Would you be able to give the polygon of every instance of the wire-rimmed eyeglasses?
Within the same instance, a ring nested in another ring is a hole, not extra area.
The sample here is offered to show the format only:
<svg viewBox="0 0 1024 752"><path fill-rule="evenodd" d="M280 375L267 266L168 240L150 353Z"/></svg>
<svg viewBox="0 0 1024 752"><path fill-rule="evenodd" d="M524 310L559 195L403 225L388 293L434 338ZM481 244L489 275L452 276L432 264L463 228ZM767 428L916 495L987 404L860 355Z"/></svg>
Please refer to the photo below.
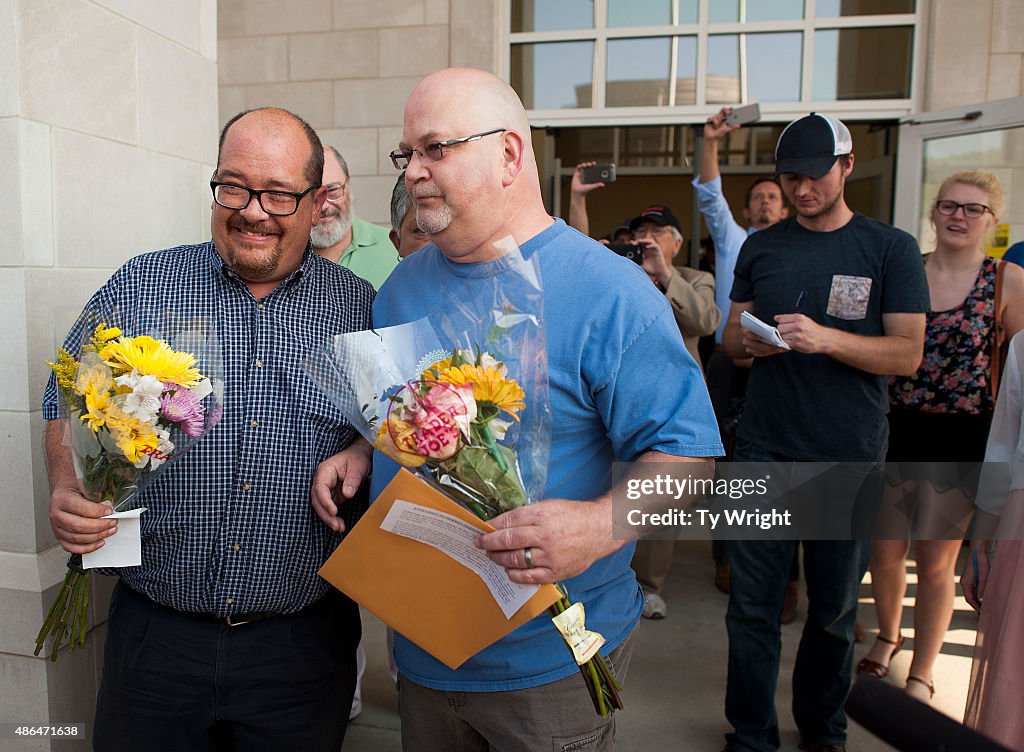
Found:
<svg viewBox="0 0 1024 752"><path fill-rule="evenodd" d="M445 155L445 149L453 146L478 140L486 136L507 131L505 128L498 128L468 136L437 142L432 142L425 145L423 150L409 147L401 147L392 151L389 155L396 169L402 170L407 168L414 154L418 154L421 159L428 158L432 161L440 161Z"/></svg>

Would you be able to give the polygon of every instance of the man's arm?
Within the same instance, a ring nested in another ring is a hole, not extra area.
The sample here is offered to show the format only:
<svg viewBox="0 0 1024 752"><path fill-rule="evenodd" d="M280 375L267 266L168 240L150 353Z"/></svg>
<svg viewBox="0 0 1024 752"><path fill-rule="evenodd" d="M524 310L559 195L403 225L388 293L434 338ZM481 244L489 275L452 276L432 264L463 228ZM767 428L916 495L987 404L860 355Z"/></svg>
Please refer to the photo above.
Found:
<svg viewBox="0 0 1024 752"><path fill-rule="evenodd" d="M882 316L884 334L880 336L859 335L820 325L802 314L783 314L775 316L780 335L792 349L799 352L824 354L851 367L877 375L911 375L917 371L922 359L926 319L923 313L889 313Z"/></svg>
<svg viewBox="0 0 1024 752"><path fill-rule="evenodd" d="M553 498L512 510L490 520L496 531L479 536L476 544L494 561L505 568L511 581L526 584L552 583L570 578L583 572L596 561L622 548L629 540L615 540L613 530L612 491L586 502ZM675 456L649 450L637 459L637 463L674 462L695 463L693 475L713 472L714 462L712 458ZM652 496L644 502L631 502L634 506L645 505L656 511L667 502ZM523 551L529 546L534 568L527 569ZM679 500L672 499L672 503L679 505Z"/></svg>
<svg viewBox="0 0 1024 752"><path fill-rule="evenodd" d="M45 429L45 447L51 495L49 505L49 520L56 539L65 550L71 553L82 554L96 550L103 545L103 540L116 532L116 521L100 519L112 511L107 505L91 501L82 495L75 471L70 447L64 445L64 438L67 427L67 420L49 420Z"/></svg>
<svg viewBox="0 0 1024 752"><path fill-rule="evenodd" d="M722 314L715 302L715 293L714 278L708 273L695 273L692 280L684 278L684 272L677 271L671 275L665 292L673 311L677 323L684 336L690 337L695 336L699 337L713 334L721 321Z"/></svg>
<svg viewBox="0 0 1024 752"><path fill-rule="evenodd" d="M581 179L581 173L584 168L598 164L593 161L578 163L572 177L570 188L570 200L568 218L568 224L583 234L589 236L589 220L586 205L586 194L594 190L605 186L604 182L592 183L583 183Z"/></svg>
<svg viewBox="0 0 1024 752"><path fill-rule="evenodd" d="M751 331L742 328L740 324L741 313L745 311L753 315L754 309L754 301L741 302L732 301L726 327L723 331L723 345L727 353L736 361L744 361L754 357L766 357L786 353L785 349L777 347L763 340ZM743 367L750 367L746 363Z"/></svg>

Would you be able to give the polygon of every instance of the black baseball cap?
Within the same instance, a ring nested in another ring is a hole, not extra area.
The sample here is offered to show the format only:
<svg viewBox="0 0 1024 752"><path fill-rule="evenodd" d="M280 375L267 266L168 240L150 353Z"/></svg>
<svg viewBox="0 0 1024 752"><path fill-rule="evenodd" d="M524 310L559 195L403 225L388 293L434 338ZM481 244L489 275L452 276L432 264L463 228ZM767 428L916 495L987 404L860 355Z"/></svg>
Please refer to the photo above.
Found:
<svg viewBox="0 0 1024 752"><path fill-rule="evenodd" d="M839 156L852 153L852 138L848 129L840 120L827 114L811 113L788 124L780 136L775 153L776 163L775 176L785 173L796 173L817 180L829 172Z"/></svg>
<svg viewBox="0 0 1024 752"><path fill-rule="evenodd" d="M668 207L657 205L653 205L644 209L641 214L630 221L629 226L630 231L635 232L638 226L644 221L649 221L660 226L671 226L682 232L681 227L676 217Z"/></svg>

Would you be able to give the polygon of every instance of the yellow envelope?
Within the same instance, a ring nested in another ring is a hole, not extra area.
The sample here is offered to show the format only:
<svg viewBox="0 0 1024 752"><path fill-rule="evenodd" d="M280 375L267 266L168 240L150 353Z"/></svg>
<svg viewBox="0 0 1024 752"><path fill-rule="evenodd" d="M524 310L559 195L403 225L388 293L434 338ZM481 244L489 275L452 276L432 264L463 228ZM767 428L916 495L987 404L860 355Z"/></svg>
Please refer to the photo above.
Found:
<svg viewBox="0 0 1024 752"><path fill-rule="evenodd" d="M319 571L322 577L404 636L453 669L483 649L544 611L561 596L553 585L544 585L508 620L481 578L470 569L432 546L382 530L380 525L397 499L450 514L488 533L495 529L407 470L402 468Z"/></svg>

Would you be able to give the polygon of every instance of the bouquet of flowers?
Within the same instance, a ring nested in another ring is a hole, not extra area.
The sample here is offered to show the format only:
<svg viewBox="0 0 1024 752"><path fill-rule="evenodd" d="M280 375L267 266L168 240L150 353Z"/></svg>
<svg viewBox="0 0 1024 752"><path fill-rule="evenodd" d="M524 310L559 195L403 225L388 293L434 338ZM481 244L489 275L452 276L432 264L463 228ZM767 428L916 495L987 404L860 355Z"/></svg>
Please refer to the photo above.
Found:
<svg viewBox="0 0 1024 752"><path fill-rule="evenodd" d="M218 422L222 411L223 383L204 376L198 369L198 358L190 352L174 349L166 341L149 336L123 337L120 329L101 323L90 330L91 338L82 348L79 357L60 347L56 362L50 363L69 423L65 443L69 444L84 496L110 506L114 513L128 510L138 493ZM91 571L83 566L82 555L71 555L64 583L50 607L36 639L35 656L40 653L48 636L53 636L50 658L54 662L66 639L70 650L85 644ZM208 352L214 343L190 330L178 338L198 344Z"/></svg>
<svg viewBox="0 0 1024 752"><path fill-rule="evenodd" d="M372 445L485 521L511 509L540 500L545 486L551 425L540 279L536 261L524 261L514 243L502 260L509 268L488 295L475 295L471 301L440 289L441 307L427 318L395 327L338 335L324 348L310 356L303 364L310 376ZM583 628L583 605L571 603L564 587L557 585L562 597L548 610L574 655L598 713L603 716L621 708L620 687L608 662L598 652L604 638Z"/></svg>

